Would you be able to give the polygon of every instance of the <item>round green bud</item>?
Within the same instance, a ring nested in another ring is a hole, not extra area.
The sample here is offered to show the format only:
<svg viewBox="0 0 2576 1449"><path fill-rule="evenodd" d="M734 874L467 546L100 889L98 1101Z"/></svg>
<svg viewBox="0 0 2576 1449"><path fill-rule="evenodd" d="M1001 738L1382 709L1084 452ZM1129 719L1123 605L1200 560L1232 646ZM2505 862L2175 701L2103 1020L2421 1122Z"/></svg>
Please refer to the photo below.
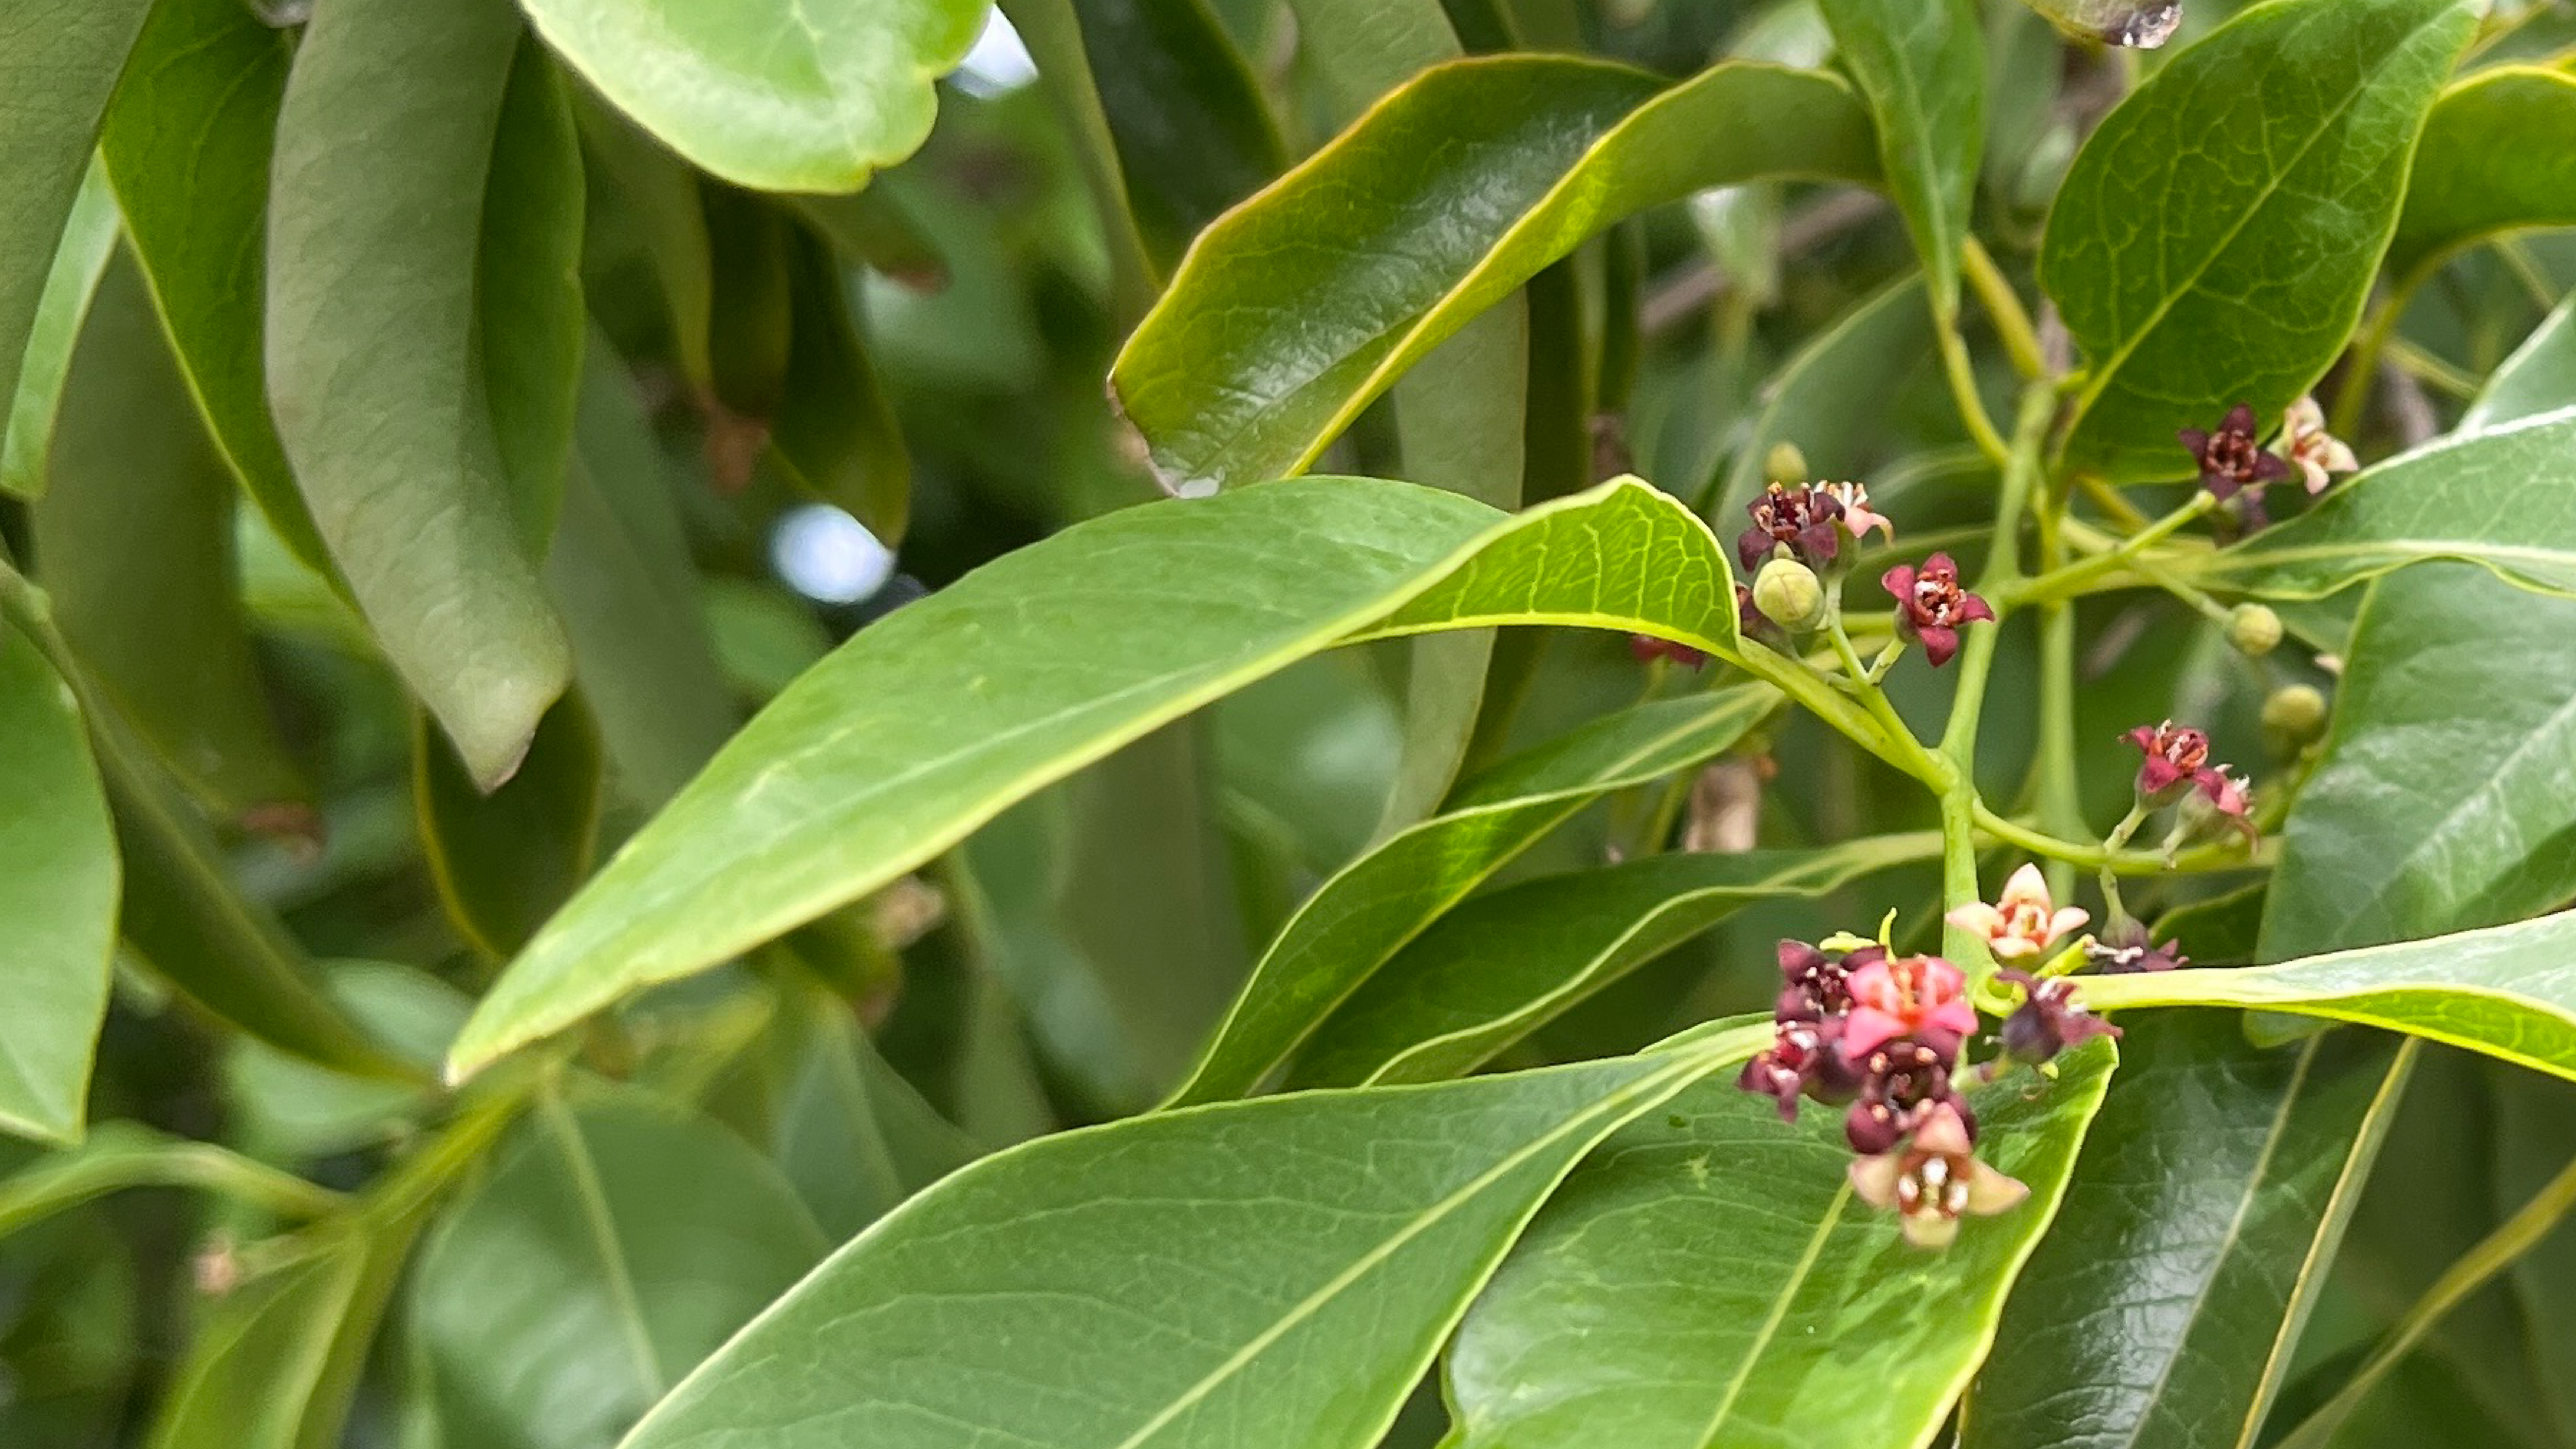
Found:
<svg viewBox="0 0 2576 1449"><path fill-rule="evenodd" d="M2266 731L2285 744L2294 748L2313 741L2321 735L2328 716L2328 702L2322 692L2309 684L2292 684L2275 690L2264 702L2260 719Z"/></svg>
<svg viewBox="0 0 2576 1449"><path fill-rule="evenodd" d="M1775 623L1793 630L1809 629L1822 621L1826 602L1822 583L1812 569L1795 558L1778 557L1763 565L1755 579L1751 595L1756 609Z"/></svg>
<svg viewBox="0 0 2576 1449"><path fill-rule="evenodd" d="M1804 482L1808 479L1807 463L1802 452L1794 443L1783 441L1771 446L1765 457L1765 469L1766 481L1790 486Z"/></svg>
<svg viewBox="0 0 2576 1449"><path fill-rule="evenodd" d="M2228 627L2229 638L2234 647L2245 655L2258 657L2269 653L2278 646L2283 636L2283 625L2277 613L2267 606L2255 603L2241 603L2231 611Z"/></svg>

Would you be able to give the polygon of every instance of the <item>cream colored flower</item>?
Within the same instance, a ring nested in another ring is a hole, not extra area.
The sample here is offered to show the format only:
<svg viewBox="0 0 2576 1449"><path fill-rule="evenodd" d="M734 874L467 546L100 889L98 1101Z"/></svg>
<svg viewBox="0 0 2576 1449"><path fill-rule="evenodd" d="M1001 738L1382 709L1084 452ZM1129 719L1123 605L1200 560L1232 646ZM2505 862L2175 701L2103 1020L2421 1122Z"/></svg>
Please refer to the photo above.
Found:
<svg viewBox="0 0 2576 1449"><path fill-rule="evenodd" d="M2359 465L2351 447L2328 433L2322 410L2313 397L2302 396L2287 409L2280 441L2285 458L2303 474L2307 491L2312 495L2323 492L2330 484L2332 474L2355 472Z"/></svg>
<svg viewBox="0 0 2576 1449"><path fill-rule="evenodd" d="M1920 1249L1946 1248L1956 1236L1961 1214L1992 1215L2010 1210L2029 1197L2029 1186L1974 1158L1970 1134L1957 1108L1945 1102L1933 1108L1906 1148L1852 1161L1848 1173L1856 1196L1875 1207L1899 1213L1906 1242Z"/></svg>
<svg viewBox="0 0 2576 1449"><path fill-rule="evenodd" d="M2046 881L2036 864L2026 863L2009 878L1996 904L1976 902L1956 908L1944 917L1949 923L1983 938L1996 959L2010 961L2036 957L2060 939L2086 924L2090 913L2078 907L2055 908Z"/></svg>

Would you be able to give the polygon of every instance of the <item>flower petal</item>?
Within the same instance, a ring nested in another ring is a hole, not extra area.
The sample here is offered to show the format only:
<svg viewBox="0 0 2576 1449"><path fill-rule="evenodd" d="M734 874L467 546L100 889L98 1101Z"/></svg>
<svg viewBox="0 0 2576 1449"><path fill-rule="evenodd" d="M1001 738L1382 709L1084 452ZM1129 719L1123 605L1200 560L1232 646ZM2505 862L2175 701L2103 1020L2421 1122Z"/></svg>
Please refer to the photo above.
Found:
<svg viewBox="0 0 2576 1449"><path fill-rule="evenodd" d="M1901 1018L1872 1007L1862 1006L1854 1009L1846 1018L1840 1045L1846 1057L1857 1060L1866 1056L1888 1041L1907 1034L1908 1026Z"/></svg>
<svg viewBox="0 0 2576 1449"><path fill-rule="evenodd" d="M2030 1189L2027 1184L1979 1161L1971 1163L1967 1175L1968 1192L1965 1207L1968 1212L1983 1216L1999 1214L2017 1206L2029 1197Z"/></svg>
<svg viewBox="0 0 2576 1449"><path fill-rule="evenodd" d="M1896 1201L1896 1188L1901 1175L1901 1163L1895 1154L1853 1159L1848 1168L1849 1178L1856 1196L1870 1205L1883 1210L1892 1209Z"/></svg>
<svg viewBox="0 0 2576 1449"><path fill-rule="evenodd" d="M1972 902L1949 911L1944 918L1946 922L1978 936L1991 940L2002 932L2005 920L1997 907L1981 902Z"/></svg>

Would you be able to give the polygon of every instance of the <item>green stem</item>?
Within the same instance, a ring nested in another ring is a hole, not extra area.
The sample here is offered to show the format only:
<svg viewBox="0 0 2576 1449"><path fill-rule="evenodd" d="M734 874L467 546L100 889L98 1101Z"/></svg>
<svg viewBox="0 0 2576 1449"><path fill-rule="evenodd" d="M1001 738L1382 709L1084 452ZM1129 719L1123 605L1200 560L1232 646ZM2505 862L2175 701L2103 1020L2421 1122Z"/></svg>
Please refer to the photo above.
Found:
<svg viewBox="0 0 2576 1449"><path fill-rule="evenodd" d="M2040 623L2036 809L2041 826L2057 835L2074 839L2086 834L2076 764L2074 709L2076 622L2073 604L2058 600L2042 607ZM2069 862L2050 860L2044 868L2053 898L2062 903L2072 897L2077 874ZM2054 551L2055 529L2043 530L2043 565Z"/></svg>
<svg viewBox="0 0 2576 1449"><path fill-rule="evenodd" d="M171 1141L140 1149L84 1155L77 1152L34 1165L0 1183L0 1238L54 1213L129 1187L165 1187L210 1192L298 1221L326 1216L348 1205L346 1196L210 1143Z"/></svg>
<svg viewBox="0 0 2576 1449"><path fill-rule="evenodd" d="M1748 639L1741 643L1735 661L1749 674L1770 684L1881 761L1937 790L1943 787L1936 774L1925 773L1938 766L1908 732L1901 741L1888 738L1880 721L1805 665Z"/></svg>
<svg viewBox="0 0 2576 1449"><path fill-rule="evenodd" d="M2111 870L2121 875L2144 875L2244 868L2269 863L2273 847L2268 840L2249 855L2235 840L2199 845L2178 853L2170 862L2157 850L2125 850L2126 837L2114 846L2064 838L2004 817L1981 805L1974 813L1974 826L1979 832L2035 856L2064 862L2081 870Z"/></svg>
<svg viewBox="0 0 2576 1449"><path fill-rule="evenodd" d="M2143 572L2140 561L2144 552L2209 513L2220 501L2204 488L2175 510L2135 531L2119 543L2072 563L2054 567L2003 593L2016 606L2052 604L2083 593L2088 584L2125 568ZM2091 530L2069 526L2066 534L2081 547L2095 536Z"/></svg>
<svg viewBox="0 0 2576 1449"><path fill-rule="evenodd" d="M2572 1161L2543 1188L2496 1229L2453 1263L2401 1318L2386 1341L2378 1347L2339 1392L2281 1441L2278 1449L2321 1449L2374 1389L2447 1314L2548 1236L2576 1205L2576 1161Z"/></svg>
<svg viewBox="0 0 2576 1449"><path fill-rule="evenodd" d="M2116 932L2134 921L2123 900L2114 863L2136 831L2149 815L2150 809L2145 800L2137 800L2103 842L2103 860L2096 874L2106 902L2106 915L2103 925L2106 933Z"/></svg>
<svg viewBox="0 0 2576 1449"><path fill-rule="evenodd" d="M2018 374L2028 382L2044 378L2047 370L2043 351L2030 316L1986 249L1973 237L1964 238L1961 257L1963 276L1987 311L2007 355Z"/></svg>
<svg viewBox="0 0 2576 1449"><path fill-rule="evenodd" d="M2348 367L2331 412L2330 431L2339 437L2354 437L2367 402L2369 391L2376 377L2380 357L2393 333L2409 289L2403 285L2392 288L2368 317L2351 350Z"/></svg>
<svg viewBox="0 0 2576 1449"><path fill-rule="evenodd" d="M1846 677L1850 680L1863 707L1896 749L1912 761L1907 771L1937 791L1945 788L1942 767L1894 708L1869 667L1863 664L1843 625L1838 602L1829 609L1826 631Z"/></svg>
<svg viewBox="0 0 2576 1449"><path fill-rule="evenodd" d="M1972 359L1956 329L1955 317L1943 319L1937 329L1946 378L1957 410L1973 442L1988 459L2000 467L2009 465L2010 447L1999 433L1978 394Z"/></svg>

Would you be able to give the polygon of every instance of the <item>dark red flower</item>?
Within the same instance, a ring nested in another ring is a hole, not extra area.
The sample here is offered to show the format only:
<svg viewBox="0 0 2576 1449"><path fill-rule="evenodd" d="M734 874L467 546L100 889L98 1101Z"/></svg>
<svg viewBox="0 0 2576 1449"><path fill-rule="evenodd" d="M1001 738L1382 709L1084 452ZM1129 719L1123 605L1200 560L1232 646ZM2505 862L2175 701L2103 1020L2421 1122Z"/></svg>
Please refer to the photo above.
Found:
<svg viewBox="0 0 2576 1449"><path fill-rule="evenodd" d="M1845 1118L1846 1139L1854 1151L1867 1156L1885 1152L1919 1127L1934 1108L1949 1103L1966 1117L1966 1104L1954 1091L1950 1077L1956 1062L1957 1042L1907 1038L1886 1042L1862 1057L1845 1050L1846 1061L1857 1070L1858 1094Z"/></svg>
<svg viewBox="0 0 2576 1449"><path fill-rule="evenodd" d="M1955 965L1938 957L1920 955L1875 961L1852 971L1845 985L1852 1005L1844 1050L1857 1059L1875 1050L1882 1042L1911 1036L1944 1048L1943 1056L1955 1057L1958 1043L1977 1029L1977 1014L1964 995L1965 975Z"/></svg>
<svg viewBox="0 0 2576 1449"><path fill-rule="evenodd" d="M1996 972L1997 978L2022 986L2026 999L2004 1022L1999 1034L2004 1051L2013 1058L2034 1065L2051 1060L2063 1050L2099 1035L2119 1036L2118 1028L2093 1015L2073 999L2078 983L2065 977L2041 981L2024 972L2009 969Z"/></svg>
<svg viewBox="0 0 2576 1449"><path fill-rule="evenodd" d="M2255 432L2255 415L2251 405L2241 402L2230 410L2215 433L2190 427L2180 430L2177 437L2198 462L2202 486L2223 501L2241 492L2290 475L2292 468L2286 460L2265 450Z"/></svg>
<svg viewBox="0 0 2576 1449"><path fill-rule="evenodd" d="M2174 949L2175 943L2154 944L2146 928L2133 921L2127 921L2087 948L2088 968L2098 974L2129 974L2169 971L2189 964L2189 958Z"/></svg>
<svg viewBox="0 0 2576 1449"><path fill-rule="evenodd" d="M1659 659L1667 659L1695 671L1707 662L1708 656L1705 652L1692 647L1646 634L1631 634L1628 639L1632 655L1641 663L1651 663Z"/></svg>
<svg viewBox="0 0 2576 1449"><path fill-rule="evenodd" d="M1958 652L1958 627L1971 622L1992 621L1995 616L1985 600L1961 587L1956 563L1945 553L1935 553L1920 566L1898 565L1882 575L1882 585L1897 601L1897 629L1902 636L1923 646L1928 663L1938 668Z"/></svg>
<svg viewBox="0 0 2576 1449"><path fill-rule="evenodd" d="M2140 798L2152 806L2170 805L2188 789L2195 786L2219 813L2242 821L2250 804L2247 784L2223 767L2209 764L2210 745L2205 733L2192 727L2178 727L2170 719L2155 726L2138 726L2121 737L2141 751L2144 757L2134 785Z"/></svg>
<svg viewBox="0 0 2576 1449"><path fill-rule="evenodd" d="M1774 482L1746 507L1754 525L1739 536L1737 543L1739 558L1747 575L1755 572L1783 544L1811 567L1820 569L1834 558L1840 546L1836 526L1843 514L1843 505L1831 495L1805 485L1789 487Z"/></svg>

